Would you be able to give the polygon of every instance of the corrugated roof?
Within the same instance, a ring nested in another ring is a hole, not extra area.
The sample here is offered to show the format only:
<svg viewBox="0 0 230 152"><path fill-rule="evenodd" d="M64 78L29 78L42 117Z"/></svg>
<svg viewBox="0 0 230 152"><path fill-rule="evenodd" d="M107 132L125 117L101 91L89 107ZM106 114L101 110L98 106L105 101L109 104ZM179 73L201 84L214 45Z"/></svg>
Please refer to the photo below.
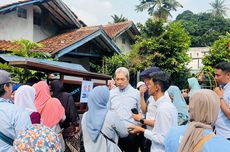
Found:
<svg viewBox="0 0 230 152"><path fill-rule="evenodd" d="M27 58L23 57L15 56L4 55L0 55L0 61L4 63L5 62L9 62L7 63L13 66L25 68L34 70L46 72L50 73L53 72L57 72L62 74L76 76L88 78L105 79L107 80L112 78L110 76L102 74L99 74L87 71L84 67L79 64L70 63L58 61L54 61L46 59Z"/></svg>

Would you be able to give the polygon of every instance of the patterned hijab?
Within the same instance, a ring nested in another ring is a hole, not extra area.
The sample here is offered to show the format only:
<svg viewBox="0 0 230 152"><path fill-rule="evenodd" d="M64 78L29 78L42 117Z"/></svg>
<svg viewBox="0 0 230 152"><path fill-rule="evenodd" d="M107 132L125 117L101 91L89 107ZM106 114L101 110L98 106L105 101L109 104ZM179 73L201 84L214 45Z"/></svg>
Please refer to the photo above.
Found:
<svg viewBox="0 0 230 152"><path fill-rule="evenodd" d="M51 152L61 152L61 148L59 143L59 139L56 133L51 129L47 127L43 126L39 124L35 124L37 125L32 125L29 127L25 129L20 132L19 133L17 137L14 141L13 148L14 146L14 151L23 152L42 151Z"/></svg>
<svg viewBox="0 0 230 152"><path fill-rule="evenodd" d="M88 107L89 109L87 113L86 114L86 123L87 129L92 140L95 141L96 141L99 134L103 125L106 114L108 110L107 104L109 100L109 91L108 87L104 86L97 86L99 87L95 87L89 95L88 102Z"/></svg>
<svg viewBox="0 0 230 152"><path fill-rule="evenodd" d="M194 147L199 141L201 139L205 136L204 134L204 130L207 129L212 129L213 126L217 118L220 108L220 100L219 98L214 91L206 89L201 89L200 91L196 91L190 98L189 106L190 112L190 121L188 125L188 127L182 140L180 144L178 152L192 152ZM202 151L202 147L197 151Z"/></svg>
<svg viewBox="0 0 230 152"><path fill-rule="evenodd" d="M50 90L48 85L45 81L41 81L33 85L34 89L35 87L36 94L35 101L35 105L37 109L41 116L41 123L51 128L58 124L60 120L64 117L65 113L65 111L62 105L58 99L56 98L52 98L50 94Z"/></svg>

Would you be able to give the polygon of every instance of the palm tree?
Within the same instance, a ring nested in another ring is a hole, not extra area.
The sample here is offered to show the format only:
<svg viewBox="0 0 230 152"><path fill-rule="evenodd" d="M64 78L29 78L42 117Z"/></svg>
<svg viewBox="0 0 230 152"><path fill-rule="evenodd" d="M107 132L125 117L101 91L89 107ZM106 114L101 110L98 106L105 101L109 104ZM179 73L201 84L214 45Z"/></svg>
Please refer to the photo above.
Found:
<svg viewBox="0 0 230 152"><path fill-rule="evenodd" d="M141 12L147 9L149 15L153 16L156 19L162 19L166 21L169 16L172 16L170 12L171 11L176 11L178 7L183 7L180 3L175 0L141 0L141 3L135 7L137 12Z"/></svg>
<svg viewBox="0 0 230 152"><path fill-rule="evenodd" d="M117 15L115 14L111 16L113 19L113 23L117 23L126 21L129 19L125 18L121 13L120 17Z"/></svg>
<svg viewBox="0 0 230 152"><path fill-rule="evenodd" d="M229 8L224 4L225 0L216 0L213 2L209 4L211 5L213 9L211 10L214 16L223 16L221 17L226 16L227 16L226 12Z"/></svg>

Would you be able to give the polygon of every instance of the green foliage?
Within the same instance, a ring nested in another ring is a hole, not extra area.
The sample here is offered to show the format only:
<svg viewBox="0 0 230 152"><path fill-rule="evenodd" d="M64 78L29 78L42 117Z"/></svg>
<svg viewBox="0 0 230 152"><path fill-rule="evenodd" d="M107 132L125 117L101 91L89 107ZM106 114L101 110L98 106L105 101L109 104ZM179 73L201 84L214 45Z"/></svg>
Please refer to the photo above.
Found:
<svg viewBox="0 0 230 152"><path fill-rule="evenodd" d="M223 61L230 62L230 50L229 46L230 40L230 36L227 32L227 35L214 42L210 49L210 53L203 58L202 62L204 65L204 66L203 70L208 71L212 73L214 72L213 67L217 64Z"/></svg>
<svg viewBox="0 0 230 152"><path fill-rule="evenodd" d="M225 18L221 16L215 16L211 13L208 13L194 14L190 11L184 11L183 13L178 15L176 19L176 21L181 21L184 27L191 37L191 46L194 47L198 47L211 46L215 40L219 39L221 35L226 35L224 34L228 31L230 31L230 20Z"/></svg>
<svg viewBox="0 0 230 152"><path fill-rule="evenodd" d="M172 11L176 11L178 7L182 7L182 6L178 1L174 0L140 0L140 4L136 6L136 11L139 12L139 11L141 12L145 10L147 10L149 15L153 16L153 18L157 20L162 19L165 21L166 21L169 16L172 16L170 12Z"/></svg>
<svg viewBox="0 0 230 152"><path fill-rule="evenodd" d="M129 54L125 55L121 54L119 55L115 54L112 58L106 57L103 58L103 67L93 65L93 67L97 69L98 72L113 75L115 71L118 67L123 66L128 68L131 74L136 74L137 71L141 71L149 67L153 66L157 66L171 74L173 84L177 85L181 88L185 87L187 82L186 78L188 77L189 73L188 69L186 69L186 65L190 59L186 53L189 47L190 43L190 38L187 32L185 31L180 22L175 22L165 26L163 24L164 21L160 20L161 21L154 21L150 19L143 25L139 25L141 33L141 35L137 37L136 43L132 46L132 50Z"/></svg>
<svg viewBox="0 0 230 152"><path fill-rule="evenodd" d="M119 16L115 14L111 16L113 20L113 23L117 23L127 21L129 20L122 15L122 14Z"/></svg>
<svg viewBox="0 0 230 152"><path fill-rule="evenodd" d="M115 71L118 67L127 67L128 69L127 64L128 57L127 55L119 54L114 54L111 58L109 57L103 57L103 65L102 67L98 65L91 63L90 64L92 68L97 69L95 70L99 73L101 73L109 75L113 75Z"/></svg>
<svg viewBox="0 0 230 152"><path fill-rule="evenodd" d="M134 51L132 52L137 55L132 56L136 57L133 62L136 69L142 70L150 66L157 66L171 74L172 82L180 87L184 87L186 81L186 77L189 73L187 69L186 70L186 65L190 58L186 53L189 48L190 44L190 38L187 32L185 31L180 22L175 22L168 25L164 27L163 24L160 24L153 21L147 21L145 25L143 26L144 30L142 30L142 36L138 38L137 43L133 47ZM153 28L152 26L157 26L161 25L161 33L157 37L154 33L152 37L149 34ZM146 30L148 32L143 32Z"/></svg>
<svg viewBox="0 0 230 152"><path fill-rule="evenodd" d="M30 42L32 41L22 39L15 42L17 44L21 46L21 48L17 50L12 50L11 54L10 52L9 55L10 56L12 55L24 57L41 58L47 58L51 59L51 58L50 54L38 52L31 51L32 48L35 47L42 47L42 45L38 43ZM29 70L25 68L20 68L9 65L8 66L5 62L4 64L0 63L0 68L3 69L4 69L10 72L13 80L17 82L24 83L31 77L36 75L37 72L32 70Z"/></svg>

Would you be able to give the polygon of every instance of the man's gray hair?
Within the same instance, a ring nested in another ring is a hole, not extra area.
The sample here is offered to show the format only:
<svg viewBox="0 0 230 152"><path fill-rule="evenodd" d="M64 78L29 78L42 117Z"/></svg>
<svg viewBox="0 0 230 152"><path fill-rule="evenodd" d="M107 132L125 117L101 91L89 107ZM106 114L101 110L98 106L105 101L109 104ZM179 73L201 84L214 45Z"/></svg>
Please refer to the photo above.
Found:
<svg viewBox="0 0 230 152"><path fill-rule="evenodd" d="M115 72L115 77L117 73L121 73L125 74L126 77L129 81L129 70L127 68L123 67L118 67L120 68L117 68Z"/></svg>

